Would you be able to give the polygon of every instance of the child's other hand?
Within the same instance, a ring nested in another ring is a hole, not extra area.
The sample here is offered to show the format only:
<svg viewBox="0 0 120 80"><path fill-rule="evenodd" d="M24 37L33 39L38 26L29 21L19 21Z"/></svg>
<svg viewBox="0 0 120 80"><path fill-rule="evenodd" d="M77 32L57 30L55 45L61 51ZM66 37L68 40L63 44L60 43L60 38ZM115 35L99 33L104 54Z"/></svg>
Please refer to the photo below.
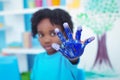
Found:
<svg viewBox="0 0 120 80"><path fill-rule="evenodd" d="M73 40L73 36L70 28L69 27L68 23L65 23L63 24L67 38L66 40L62 33L58 28L56 29L55 30L55 31L57 34L62 43L61 44L61 45L56 44L58 43L53 43L52 46L55 50L59 51L66 57L70 60L73 60L77 58L83 54L84 50L84 49L88 43L92 42L95 38L93 37L91 37L87 39L83 42L81 40L81 34L82 28L79 27L76 32L75 40L74 38Z"/></svg>

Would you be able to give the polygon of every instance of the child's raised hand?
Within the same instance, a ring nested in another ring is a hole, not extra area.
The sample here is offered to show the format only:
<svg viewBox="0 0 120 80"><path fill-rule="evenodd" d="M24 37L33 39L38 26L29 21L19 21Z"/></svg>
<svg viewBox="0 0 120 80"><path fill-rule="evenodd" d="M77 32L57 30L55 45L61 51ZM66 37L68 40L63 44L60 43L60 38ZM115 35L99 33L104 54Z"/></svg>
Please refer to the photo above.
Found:
<svg viewBox="0 0 120 80"><path fill-rule="evenodd" d="M58 43L53 43L52 46L55 50L59 51L66 57L70 60L76 59L77 58L83 54L85 46L89 43L93 41L94 39L94 37L91 37L87 39L82 43L81 40L81 34L82 28L79 27L76 32L75 40L74 38L73 40L73 36L70 28L69 27L68 23L65 23L63 24L67 38L66 40L62 33L57 27L55 30L55 31L62 43L61 45L57 44Z"/></svg>

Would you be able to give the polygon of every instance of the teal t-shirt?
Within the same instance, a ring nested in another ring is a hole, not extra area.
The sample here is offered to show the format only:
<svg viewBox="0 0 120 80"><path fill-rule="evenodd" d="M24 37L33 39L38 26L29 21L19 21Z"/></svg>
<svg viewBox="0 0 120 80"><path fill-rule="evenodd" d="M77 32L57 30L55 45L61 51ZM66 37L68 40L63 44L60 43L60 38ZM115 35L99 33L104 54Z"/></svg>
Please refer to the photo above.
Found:
<svg viewBox="0 0 120 80"><path fill-rule="evenodd" d="M43 53L39 54L36 56L34 64L31 75L31 80L84 80L84 75L83 71L77 68L77 65L75 65L71 64L69 60L62 55L61 53L57 52L56 53L52 55L48 55L47 53Z"/></svg>

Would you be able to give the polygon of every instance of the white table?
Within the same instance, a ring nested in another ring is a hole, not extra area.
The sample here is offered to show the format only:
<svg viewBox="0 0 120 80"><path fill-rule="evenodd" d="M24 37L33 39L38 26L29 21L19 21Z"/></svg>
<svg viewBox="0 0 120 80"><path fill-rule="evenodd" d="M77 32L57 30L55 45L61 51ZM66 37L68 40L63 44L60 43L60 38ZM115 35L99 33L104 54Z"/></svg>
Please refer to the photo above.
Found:
<svg viewBox="0 0 120 80"><path fill-rule="evenodd" d="M38 49L36 48L3 48L2 51L2 53L7 54L5 53L10 54L36 54L41 53L45 51L43 48Z"/></svg>

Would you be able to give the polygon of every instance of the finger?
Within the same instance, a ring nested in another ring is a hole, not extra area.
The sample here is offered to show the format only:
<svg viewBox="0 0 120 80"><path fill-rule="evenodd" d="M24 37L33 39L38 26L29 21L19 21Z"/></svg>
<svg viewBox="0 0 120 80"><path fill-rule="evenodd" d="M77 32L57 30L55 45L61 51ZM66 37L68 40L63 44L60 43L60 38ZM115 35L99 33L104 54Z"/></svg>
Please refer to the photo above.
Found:
<svg viewBox="0 0 120 80"><path fill-rule="evenodd" d="M56 50L56 51L60 51L62 54L65 53L64 47L60 47L60 45L56 43L52 43L52 48Z"/></svg>
<svg viewBox="0 0 120 80"><path fill-rule="evenodd" d="M54 50L59 51L60 47L60 45L56 43L52 43L52 45L51 45L53 49L56 49Z"/></svg>
<svg viewBox="0 0 120 80"><path fill-rule="evenodd" d="M58 36L62 43L64 43L66 40L63 35L61 31L57 28L56 27L55 32Z"/></svg>
<svg viewBox="0 0 120 80"><path fill-rule="evenodd" d="M82 28L81 26L77 28L76 35L75 37L77 41L80 41L81 40L81 36Z"/></svg>
<svg viewBox="0 0 120 80"><path fill-rule="evenodd" d="M84 47L89 43L93 41L95 38L96 37L92 37L88 38L86 41L85 39L84 46Z"/></svg>
<svg viewBox="0 0 120 80"><path fill-rule="evenodd" d="M62 25L64 26L65 32L69 40L73 40L72 32L70 28L69 27L68 23L66 22Z"/></svg>
<svg viewBox="0 0 120 80"><path fill-rule="evenodd" d="M52 46L52 48L56 50L57 51L61 52L64 56L68 58L69 56L68 55L69 53L63 48L61 48L59 44L55 43L53 43Z"/></svg>

